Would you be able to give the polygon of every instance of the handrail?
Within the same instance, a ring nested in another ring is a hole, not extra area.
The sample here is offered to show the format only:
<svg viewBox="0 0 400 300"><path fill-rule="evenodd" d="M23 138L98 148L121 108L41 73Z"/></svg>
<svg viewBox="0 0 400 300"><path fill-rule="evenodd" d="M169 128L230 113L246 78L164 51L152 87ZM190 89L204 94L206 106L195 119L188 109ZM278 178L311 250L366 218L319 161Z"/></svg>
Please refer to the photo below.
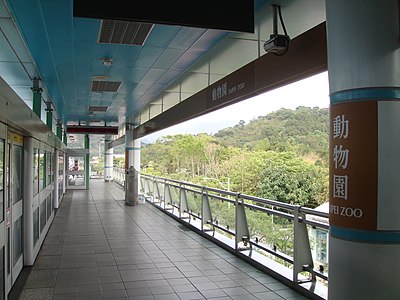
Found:
<svg viewBox="0 0 400 300"><path fill-rule="evenodd" d="M327 292L328 271L327 258L328 252L327 241L320 240L329 232L329 214L313 209L239 193L178 180L155 176L141 173L140 178L141 193L147 201L196 230L210 238L224 244L238 255L245 256L257 264L261 261L271 260L280 264L290 272L290 280L295 284L302 286L307 282L311 282L313 287L311 293L322 290L324 295L315 295L317 299L325 299ZM274 231L286 233L286 238L290 239L291 249L279 249L280 240L273 242L264 240L270 237L261 230L255 222L264 215L264 220L272 220L271 224L266 224ZM125 171L114 168L115 173L119 181L121 176L125 176ZM324 261L317 259L318 247L324 247L323 255L319 255ZM224 209L225 219L220 214ZM268 269L272 264L265 263ZM251 215L256 212L262 215ZM224 206L224 202L228 203L228 207ZM321 286L315 290L315 285Z"/></svg>

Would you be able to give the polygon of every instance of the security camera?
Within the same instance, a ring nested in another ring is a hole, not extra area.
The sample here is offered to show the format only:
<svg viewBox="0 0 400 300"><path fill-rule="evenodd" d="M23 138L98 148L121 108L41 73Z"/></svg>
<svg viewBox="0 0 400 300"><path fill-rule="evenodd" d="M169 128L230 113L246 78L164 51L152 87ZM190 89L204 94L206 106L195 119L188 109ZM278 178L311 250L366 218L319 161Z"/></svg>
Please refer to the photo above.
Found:
<svg viewBox="0 0 400 300"><path fill-rule="evenodd" d="M280 53L287 50L289 43L290 39L289 36L280 34L272 34L271 36L270 34L270 39L264 43L264 49L266 52L270 52L279 54Z"/></svg>

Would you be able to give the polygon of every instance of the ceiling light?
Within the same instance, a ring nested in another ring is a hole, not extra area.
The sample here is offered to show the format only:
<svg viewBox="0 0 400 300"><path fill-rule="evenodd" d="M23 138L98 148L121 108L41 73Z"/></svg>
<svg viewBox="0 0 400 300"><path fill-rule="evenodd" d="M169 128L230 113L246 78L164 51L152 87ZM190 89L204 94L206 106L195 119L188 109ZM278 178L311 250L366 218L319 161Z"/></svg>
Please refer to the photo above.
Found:
<svg viewBox="0 0 400 300"><path fill-rule="evenodd" d="M102 60L104 66L109 67L113 64L113 62L111 58L104 58L103 61Z"/></svg>

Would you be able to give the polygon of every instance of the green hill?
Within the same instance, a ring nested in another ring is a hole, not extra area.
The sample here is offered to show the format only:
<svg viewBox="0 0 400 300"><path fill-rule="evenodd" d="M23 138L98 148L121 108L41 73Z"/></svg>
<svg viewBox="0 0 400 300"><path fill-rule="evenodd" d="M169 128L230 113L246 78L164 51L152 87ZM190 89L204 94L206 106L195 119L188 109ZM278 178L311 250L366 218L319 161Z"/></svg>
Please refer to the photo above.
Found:
<svg viewBox="0 0 400 300"><path fill-rule="evenodd" d="M327 165L328 154L329 112L329 108L319 108L299 107L295 110L285 109L281 109L265 116L261 116L247 123L241 121L233 127L226 128L221 130L214 135L219 141L225 145L253 150L271 150L279 152L286 151L293 151L301 156L315 156Z"/></svg>

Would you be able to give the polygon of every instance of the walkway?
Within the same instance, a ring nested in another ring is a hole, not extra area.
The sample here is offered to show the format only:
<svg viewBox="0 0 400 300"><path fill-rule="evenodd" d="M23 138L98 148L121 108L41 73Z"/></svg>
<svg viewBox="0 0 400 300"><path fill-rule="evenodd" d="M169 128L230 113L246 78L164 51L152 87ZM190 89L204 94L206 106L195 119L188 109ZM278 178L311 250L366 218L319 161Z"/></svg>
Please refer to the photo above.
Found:
<svg viewBox="0 0 400 300"><path fill-rule="evenodd" d="M27 279L19 299L86 299L144 299L251 299L307 299L204 238L189 230L151 205L141 204L136 207L124 206L124 192L118 185L100 180L90 180L90 191L68 191L65 196L37 259Z"/></svg>

